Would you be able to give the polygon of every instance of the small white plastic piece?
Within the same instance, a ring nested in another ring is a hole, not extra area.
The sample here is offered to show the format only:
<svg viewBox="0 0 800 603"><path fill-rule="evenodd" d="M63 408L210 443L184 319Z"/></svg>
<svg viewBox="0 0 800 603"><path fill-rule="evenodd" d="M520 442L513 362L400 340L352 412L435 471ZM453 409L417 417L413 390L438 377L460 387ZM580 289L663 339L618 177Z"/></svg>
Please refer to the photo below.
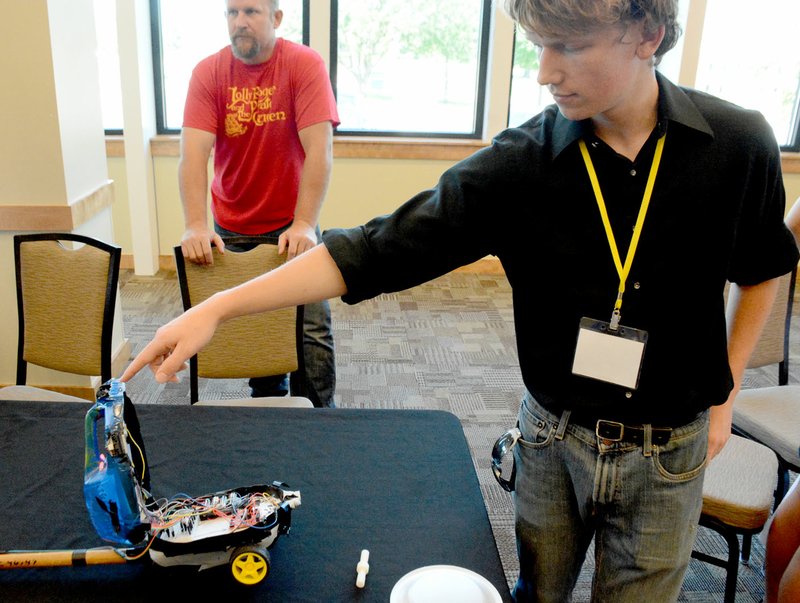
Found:
<svg viewBox="0 0 800 603"><path fill-rule="evenodd" d="M369 551L365 549L361 551L361 555L359 563L357 565L357 575L356 586L359 588L363 588L365 585L366 576L369 571L369 566L368 562L369 556Z"/></svg>

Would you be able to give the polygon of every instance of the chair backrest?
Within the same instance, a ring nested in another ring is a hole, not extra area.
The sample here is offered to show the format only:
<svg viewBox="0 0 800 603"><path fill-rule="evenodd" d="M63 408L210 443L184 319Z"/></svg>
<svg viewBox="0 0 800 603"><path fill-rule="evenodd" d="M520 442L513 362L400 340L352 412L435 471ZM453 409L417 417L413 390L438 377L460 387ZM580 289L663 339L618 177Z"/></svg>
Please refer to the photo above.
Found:
<svg viewBox="0 0 800 603"><path fill-rule="evenodd" d="M198 377L213 378L245 378L278 375L304 370L302 348L302 307L292 308L235 318L220 325L208 345L190 360L190 392L192 404L198 400ZM213 265L200 265L184 260L180 246L175 246L174 251L184 310L188 309L220 291L233 287L276 268L285 261L285 256L278 254L277 240L273 238L255 237L226 238L226 243L256 246L248 251L232 251L228 249L222 254L213 246Z"/></svg>
<svg viewBox="0 0 800 603"><path fill-rule="evenodd" d="M773 364L779 364L779 385L785 385L788 381L789 337L796 276L795 270L779 278L779 286L775 301L773 305L763 331L748 364L748 368L756 368Z"/></svg>
<svg viewBox="0 0 800 603"><path fill-rule="evenodd" d="M89 237L70 233L40 233L14 236L14 246L19 330L16 385L26 384L28 363L70 373L101 377L103 383L111 378L112 334L122 248ZM77 248L66 248L64 241L80 244Z"/></svg>

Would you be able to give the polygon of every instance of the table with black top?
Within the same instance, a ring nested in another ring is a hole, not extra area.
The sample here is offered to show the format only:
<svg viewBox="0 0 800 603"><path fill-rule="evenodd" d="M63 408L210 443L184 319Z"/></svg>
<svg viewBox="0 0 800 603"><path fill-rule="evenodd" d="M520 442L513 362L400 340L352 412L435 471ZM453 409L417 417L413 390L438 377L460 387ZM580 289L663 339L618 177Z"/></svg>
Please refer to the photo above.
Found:
<svg viewBox="0 0 800 603"><path fill-rule="evenodd" d="M293 512L291 532L280 537L270 551L272 564L267 580L251 588L234 582L226 565L199 572L191 568L163 568L141 561L119 565L0 570L0 601L49 600L112 601L193 600L253 600L273 602L388 602L393 585L410 570L429 565L455 565L474 571L491 581L507 602L511 600L465 437L456 416L442 411L217 407L138 405L137 410L150 467L152 495L165 498L180 493L196 496L235 487L280 481L301 492L302 504ZM83 500L84 416L90 404L0 401L0 491L4 509L0 521L0 550L82 549L103 546L91 523ZM356 569L362 548L371 551L365 589L355 587Z"/></svg>

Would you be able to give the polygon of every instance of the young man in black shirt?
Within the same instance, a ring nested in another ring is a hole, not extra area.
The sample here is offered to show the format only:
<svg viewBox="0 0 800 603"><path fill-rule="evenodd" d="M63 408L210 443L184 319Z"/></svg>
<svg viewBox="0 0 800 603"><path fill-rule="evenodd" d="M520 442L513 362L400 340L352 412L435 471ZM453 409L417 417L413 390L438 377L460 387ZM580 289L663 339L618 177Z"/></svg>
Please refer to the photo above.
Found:
<svg viewBox="0 0 800 603"><path fill-rule="evenodd" d="M444 173L435 189L418 194L392 214L353 229L326 231L321 245L275 271L210 299L162 328L122 377L127 378L149 363L159 381L173 379L182 364L209 340L219 322L235 316L339 296L349 303L419 284L492 253L501 260L514 293L515 319L521 371L527 389L520 409L515 500L520 576L514 592L517 601L568 601L590 542L595 538L596 564L594 600L619 602L676 600L691 551L702 502L703 469L730 437L732 400L775 294L775 279L797 265L797 248L783 223L784 203L779 148L763 117L697 91L679 88L654 71L657 61L678 39L677 0L506 0L507 10L540 53L539 82L549 88L557 103L521 126L499 134L492 144ZM726 322L723 292L726 280L732 281Z"/></svg>

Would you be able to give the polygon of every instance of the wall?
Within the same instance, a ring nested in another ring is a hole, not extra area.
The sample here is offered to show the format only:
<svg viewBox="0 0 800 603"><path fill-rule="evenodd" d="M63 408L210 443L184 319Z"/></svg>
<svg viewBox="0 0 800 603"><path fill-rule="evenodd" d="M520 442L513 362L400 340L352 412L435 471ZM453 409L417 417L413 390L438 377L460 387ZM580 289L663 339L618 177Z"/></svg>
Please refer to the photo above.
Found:
<svg viewBox="0 0 800 603"><path fill-rule="evenodd" d="M786 198L787 210L794 202L796 200L800 199L800 173L788 173L784 175L784 182L786 190Z"/></svg>
<svg viewBox="0 0 800 603"><path fill-rule="evenodd" d="M111 242L114 237L112 222L113 188L108 179L103 128L100 113L100 86L95 52L96 40L91 0L29 0L4 4L4 18L0 23L0 70L5 85L0 86L0 170L0 306L6 319L0 322L0 386L15 382L18 333L14 269L13 235L19 232L34 231L73 232ZM90 377L71 375L30 366L27 383L62 390L91 391L94 385ZM118 304L113 327L112 346L119 357L127 360L129 352Z"/></svg>
<svg viewBox="0 0 800 603"><path fill-rule="evenodd" d="M454 160L373 159L339 158L335 160L329 192L320 218L321 228L356 226L377 215L391 212L403 202L421 190L435 185L441 173L453 164ZM179 243L183 230L183 216L177 181L177 158L160 156L153 159L156 196L159 247L162 258L171 257L173 246ZM129 255L132 250L126 177L124 157L108 157L108 176L114 180L115 192L115 203L113 208L115 241L123 247L123 253Z"/></svg>

